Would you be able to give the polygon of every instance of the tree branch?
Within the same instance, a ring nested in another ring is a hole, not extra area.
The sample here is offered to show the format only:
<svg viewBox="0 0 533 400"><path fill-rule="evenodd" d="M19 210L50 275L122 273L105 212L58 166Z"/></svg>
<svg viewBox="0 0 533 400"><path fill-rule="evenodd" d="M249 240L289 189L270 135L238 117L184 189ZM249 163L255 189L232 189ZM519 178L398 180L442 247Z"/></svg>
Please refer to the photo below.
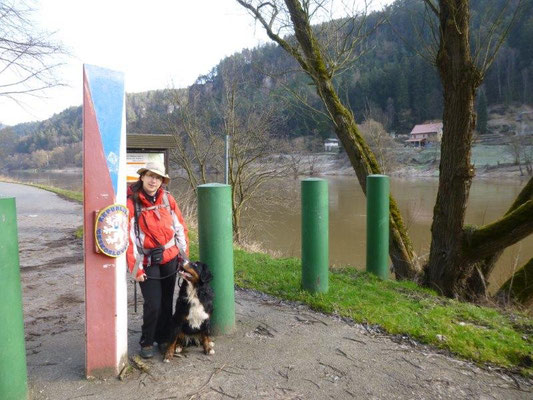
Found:
<svg viewBox="0 0 533 400"><path fill-rule="evenodd" d="M431 0L423 0L423 1L434 13L437 17L440 17L440 13L439 9L435 6Z"/></svg>
<svg viewBox="0 0 533 400"><path fill-rule="evenodd" d="M516 209L523 204L529 200L533 200L533 177L531 177L528 182L521 191L505 215L506 215Z"/></svg>
<svg viewBox="0 0 533 400"><path fill-rule="evenodd" d="M493 223L472 231L465 230L465 242L463 248L466 258L472 261L480 260L508 247L533 233L533 200L528 200L517 208L509 213L499 220Z"/></svg>
<svg viewBox="0 0 533 400"><path fill-rule="evenodd" d="M277 43L290 54L295 58L305 71L310 70L306 62L296 47L292 46L278 35L273 32L272 28L276 15L277 17L278 12L274 4L267 2L260 4L257 8L252 6L252 5L244 0L236 0L239 4L251 12L251 13L263 26L271 40L275 41ZM275 11L272 16L270 22L267 23L260 11L261 7L269 6L275 9Z"/></svg>

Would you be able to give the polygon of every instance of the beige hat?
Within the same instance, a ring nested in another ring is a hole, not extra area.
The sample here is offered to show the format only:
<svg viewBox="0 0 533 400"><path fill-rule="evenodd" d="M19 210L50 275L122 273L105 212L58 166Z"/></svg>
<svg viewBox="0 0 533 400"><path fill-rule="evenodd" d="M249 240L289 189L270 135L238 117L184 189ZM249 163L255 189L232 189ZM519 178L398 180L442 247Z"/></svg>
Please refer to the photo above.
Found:
<svg viewBox="0 0 533 400"><path fill-rule="evenodd" d="M149 162L145 165L146 166L141 168L136 172L140 175L145 172L149 171L162 177L163 178L163 182L164 184L168 184L170 180L170 177L165 173L165 169L164 165L158 162Z"/></svg>

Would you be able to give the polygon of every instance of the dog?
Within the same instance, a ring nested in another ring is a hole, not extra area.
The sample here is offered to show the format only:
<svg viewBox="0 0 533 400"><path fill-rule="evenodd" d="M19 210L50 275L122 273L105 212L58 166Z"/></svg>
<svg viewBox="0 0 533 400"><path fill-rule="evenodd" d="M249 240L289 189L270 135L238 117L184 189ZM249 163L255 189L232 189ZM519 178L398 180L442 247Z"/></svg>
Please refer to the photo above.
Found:
<svg viewBox="0 0 533 400"><path fill-rule="evenodd" d="M215 353L214 348L214 343L210 337L210 319L213 309L213 299L214 295L209 283L212 279L212 275L207 265L200 262L188 262L179 268L178 273L183 279L176 302L175 311L172 318L173 326L173 331L171 336L171 340L164 356L164 362L170 362L175 354L182 352L189 339L199 339L205 354L210 355Z"/></svg>

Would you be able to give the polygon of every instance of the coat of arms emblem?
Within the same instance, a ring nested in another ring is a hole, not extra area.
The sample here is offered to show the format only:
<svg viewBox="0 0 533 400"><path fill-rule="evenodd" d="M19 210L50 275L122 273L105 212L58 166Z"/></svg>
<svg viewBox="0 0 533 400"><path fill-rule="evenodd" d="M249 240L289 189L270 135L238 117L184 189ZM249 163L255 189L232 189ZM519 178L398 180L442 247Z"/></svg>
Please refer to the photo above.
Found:
<svg viewBox="0 0 533 400"><path fill-rule="evenodd" d="M96 218L95 229L95 240L98 251L110 257L117 257L124 253L128 246L128 210L124 205L118 204L113 204L99 211Z"/></svg>

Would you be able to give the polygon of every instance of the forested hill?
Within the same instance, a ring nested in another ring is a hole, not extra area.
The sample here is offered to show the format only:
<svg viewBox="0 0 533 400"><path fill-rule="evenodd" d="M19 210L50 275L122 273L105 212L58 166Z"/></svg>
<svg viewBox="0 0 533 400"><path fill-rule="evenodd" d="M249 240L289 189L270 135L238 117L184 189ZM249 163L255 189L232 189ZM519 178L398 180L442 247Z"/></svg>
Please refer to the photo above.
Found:
<svg viewBox="0 0 533 400"><path fill-rule="evenodd" d="M442 118L442 92L437 72L431 63L427 47L431 44L430 14L420 0L398 0L383 11L371 14L366 21L367 38L358 49L362 54L353 66L334 79L342 99L349 103L358 122L370 117L380 122L390 131L407 134L415 123ZM298 70L296 63L276 44L269 44L250 50L246 50L222 60L208 75L199 77L198 81L187 90L160 90L127 95L127 132L143 132L160 133L168 130L168 121L176 121L179 107L175 98L186 98L213 110L213 116L226 98L224 93L228 80L239 81L239 97L242 102L270 105L276 104L279 121L277 125L278 134L292 137L306 135L333 136L332 128L326 117L310 111L310 107L324 110L308 78ZM496 104L533 104L533 0L522 0L523 7L492 65L479 91L478 102L479 117L478 128L482 134L485 129L481 116L486 113L486 107ZM60 164L66 160L79 163L80 159L69 154L59 154L59 147L65 153L78 153L81 134L81 107L72 107L45 121L18 125L0 130L0 163L7 163L5 155L15 152L19 155L11 159L7 166L28 167L43 162ZM474 46L490 31L492 18L510 0L471 0L472 34ZM221 117L210 118L213 133L219 130ZM304 107L290 92L296 93L307 101L309 107ZM512 17L512 6L505 10L507 23ZM316 29L328 28L326 24ZM50 158L52 151L58 153Z"/></svg>

